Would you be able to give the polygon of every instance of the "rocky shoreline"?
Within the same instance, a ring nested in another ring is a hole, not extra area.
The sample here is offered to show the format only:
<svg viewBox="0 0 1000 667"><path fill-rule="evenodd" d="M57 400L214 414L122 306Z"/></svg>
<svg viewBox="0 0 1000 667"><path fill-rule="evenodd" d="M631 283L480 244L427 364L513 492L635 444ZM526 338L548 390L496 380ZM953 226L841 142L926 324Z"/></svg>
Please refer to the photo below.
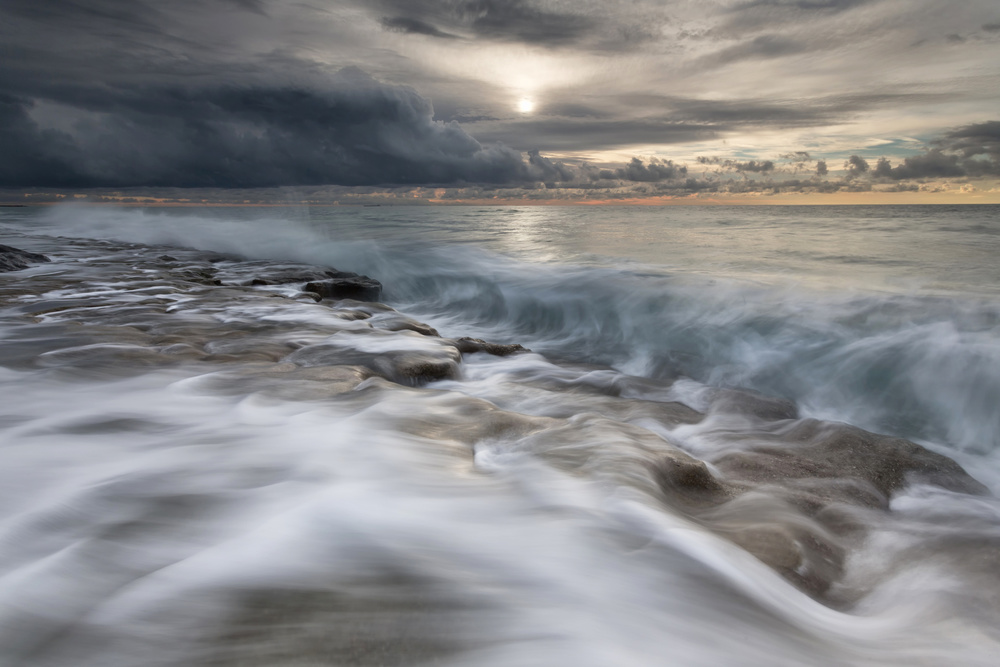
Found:
<svg viewBox="0 0 1000 667"><path fill-rule="evenodd" d="M483 438L531 441L532 449L558 467L582 475L608 474L748 551L806 593L839 607L852 602L864 591L834 590L851 547L863 541L872 513L888 513L891 496L909 483L927 484L962 493L981 494L987 492L954 461L909 441L870 433L848 425L799 418L794 404L744 391L716 390L704 412L675 401L623 398L625 394L663 395L671 386L598 369L567 367L576 397L572 402L594 423L560 417L557 412L526 414L466 396L468 417L445 434L464 442L471 454ZM103 296L49 297L70 287L62 271L4 280L2 303L48 326L57 321L68 329L52 338L38 358L19 360L27 366L102 366L112 374L178 362L223 363L242 390L274 392L285 397L338 396L378 381L409 387L462 378L463 357L472 354L505 356L530 352L518 344L443 337L433 328L378 302L383 286L370 277L314 266L252 262L184 249L156 249L135 245L114 249L103 243L104 251L128 253L131 261L144 260L144 276L117 277L133 292L147 297L117 310ZM231 307L241 301L279 300L289 304L318 303L327 321L305 337L275 322L242 318L229 324L178 318L170 304L180 296L189 310ZM699 460L672 441L669 429L711 422L733 448ZM591 429L610 428L624 444L598 457L608 462L607 471L594 470L593 457L564 454L568 442L588 443ZM559 391L558 380L521 377L516 380L535 391ZM8 257L46 263L48 257L3 246ZM666 432L655 433L638 425L651 418ZM580 379L604 374L611 381L588 384ZM429 417L413 413L402 421L423 422Z"/></svg>
<svg viewBox="0 0 1000 667"><path fill-rule="evenodd" d="M115 381L165 369L188 378L185 391L329 405L338 410L368 415L390 437L415 438L441 453L444 472L454 469L457 478L490 478L478 462L483 451L525 452L556 470L613 494L626 492L638 502L708 532L722 549L737 549L752 556L802 592L829 607L849 612L877 586L900 570L945 558L972 577L990 577L991 541L940 541L917 548L899 548L873 572L851 566L873 537L906 522L896 516L892 499L915 485L953 494L986 495L988 490L951 459L907 440L871 433L849 425L800 417L793 402L735 389L704 389L695 409L681 400L674 383L630 376L606 367L552 362L516 343L442 336L438 330L379 301L383 287L376 279L325 267L248 260L190 249L54 238L43 255L5 248L35 265L0 275L0 324L7 328L0 350L0 367L62 382ZM349 637L325 631L311 638L317 652L345 649L361 657L345 664L377 664L383 648L408 627L423 627L428 614L455 614L448 606L412 606L415 582L399 587L380 584L378 598L291 592L282 588L259 588L236 594L236 608L213 634L210 664L267 664L277 653L248 658L244 644L286 646L272 620L332 613L351 628ZM394 643L396 653L451 654L465 646L426 629L417 644ZM359 609L376 621L371 626L347 620Z"/></svg>

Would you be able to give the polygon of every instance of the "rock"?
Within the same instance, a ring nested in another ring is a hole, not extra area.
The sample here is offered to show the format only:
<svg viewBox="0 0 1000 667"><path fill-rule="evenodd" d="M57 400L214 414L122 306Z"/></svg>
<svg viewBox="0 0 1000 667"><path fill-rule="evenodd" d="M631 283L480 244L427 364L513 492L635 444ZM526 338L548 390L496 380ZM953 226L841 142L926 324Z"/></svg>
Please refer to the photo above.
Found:
<svg viewBox="0 0 1000 667"><path fill-rule="evenodd" d="M659 459L655 465L651 466L654 479L662 492L674 503L679 503L685 506L704 507L724 502L735 494L735 490L715 477L709 470L705 463L679 452Z"/></svg>
<svg viewBox="0 0 1000 667"><path fill-rule="evenodd" d="M346 299L354 299L360 301L378 301L381 296L382 286L380 282L366 276L351 275L346 277L331 278L327 280L312 282L305 285L305 291L317 293L323 298L335 300Z"/></svg>
<svg viewBox="0 0 1000 667"><path fill-rule="evenodd" d="M276 268L262 272L247 283L252 286L273 285L281 285L285 284L319 282L336 278L350 278L357 277L357 274L322 269L306 266L293 266Z"/></svg>
<svg viewBox="0 0 1000 667"><path fill-rule="evenodd" d="M317 367L338 365L364 367L375 375L405 386L419 386L432 381L458 378L461 355L454 347L446 344L436 344L433 340L427 341L422 349L389 349L379 352L368 352L352 347L352 337L370 335L355 332L333 342L326 342L305 346L289 354L283 361L303 367ZM406 334L418 339L418 334Z"/></svg>
<svg viewBox="0 0 1000 667"><path fill-rule="evenodd" d="M485 352L492 355L499 356L506 356L521 352L531 352L519 344L499 344L469 337L463 337L455 340L456 346L460 352L465 353Z"/></svg>
<svg viewBox="0 0 1000 667"><path fill-rule="evenodd" d="M187 281L205 285L220 286L223 284L220 279L216 279L217 269L211 268L185 268L174 272L182 279Z"/></svg>
<svg viewBox="0 0 1000 667"><path fill-rule="evenodd" d="M174 262L178 261L177 258L173 257L174 256L163 254L165 255L158 256L157 259L161 261L168 262Z"/></svg>
<svg viewBox="0 0 1000 667"><path fill-rule="evenodd" d="M713 413L733 414L754 417L768 421L790 420L798 418L798 408L794 402L776 397L767 396L746 390L726 389L720 389L714 393L709 411Z"/></svg>
<svg viewBox="0 0 1000 667"><path fill-rule="evenodd" d="M977 494L986 493L985 487L968 475L960 465L950 459L903 439L874 434L852 426L808 419L795 422L788 428L776 431L772 443L745 451L726 455L715 462L719 469L737 479L764 482L785 482L791 479L853 478L866 482L887 497L904 486L911 477L954 491Z"/></svg>
<svg viewBox="0 0 1000 667"><path fill-rule="evenodd" d="M432 354L409 352L381 358L388 362L382 368L389 379L404 385L417 386L433 381L458 378L459 372L459 366L457 360Z"/></svg>
<svg viewBox="0 0 1000 667"><path fill-rule="evenodd" d="M33 263L40 263L51 262L50 258L38 253L32 253L9 246L0 244L0 272L7 272L21 270L27 268Z"/></svg>
<svg viewBox="0 0 1000 667"><path fill-rule="evenodd" d="M388 331L399 331L408 330L426 336L438 337L439 333L432 327L424 323L412 319L396 312L389 312L379 314L373 317L369 316L373 327Z"/></svg>

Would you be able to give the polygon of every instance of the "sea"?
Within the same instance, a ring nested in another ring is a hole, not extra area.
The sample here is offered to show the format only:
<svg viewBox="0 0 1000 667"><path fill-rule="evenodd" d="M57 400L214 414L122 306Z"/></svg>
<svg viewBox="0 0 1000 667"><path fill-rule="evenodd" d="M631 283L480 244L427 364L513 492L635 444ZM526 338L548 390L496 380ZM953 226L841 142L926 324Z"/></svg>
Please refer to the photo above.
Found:
<svg viewBox="0 0 1000 667"><path fill-rule="evenodd" d="M52 259L0 276L0 662L11 667L422 665L557 666L1000 665L1000 206L384 206L134 207L68 204L0 209L0 242ZM379 301L321 299L307 285L328 270L361 274L383 284Z"/></svg>

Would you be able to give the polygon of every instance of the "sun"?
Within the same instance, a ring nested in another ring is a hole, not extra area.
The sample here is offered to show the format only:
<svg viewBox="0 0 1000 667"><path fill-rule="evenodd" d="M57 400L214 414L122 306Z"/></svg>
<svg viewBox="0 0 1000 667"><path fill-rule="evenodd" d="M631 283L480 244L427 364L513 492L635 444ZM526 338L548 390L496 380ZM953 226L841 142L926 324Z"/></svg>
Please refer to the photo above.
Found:
<svg viewBox="0 0 1000 667"><path fill-rule="evenodd" d="M535 102L528 98L521 98L517 104L517 110L523 114L531 113L535 107Z"/></svg>

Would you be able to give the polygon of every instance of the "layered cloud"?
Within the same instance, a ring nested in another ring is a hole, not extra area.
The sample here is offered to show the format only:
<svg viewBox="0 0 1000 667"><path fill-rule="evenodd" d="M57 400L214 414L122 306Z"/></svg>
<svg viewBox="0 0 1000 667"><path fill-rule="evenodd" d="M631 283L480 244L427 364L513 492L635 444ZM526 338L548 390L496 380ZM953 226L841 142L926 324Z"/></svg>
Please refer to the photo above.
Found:
<svg viewBox="0 0 1000 667"><path fill-rule="evenodd" d="M611 193L801 192L926 187L934 180L994 179L999 176L996 79L1000 66L1000 14L992 0L953 4L896 0L585 0L330 0L312 4L259 0L49 0L8 0L0 5L0 186L10 188L169 188L378 187L387 192L419 186L540 193L563 190ZM530 100L531 113L517 110L522 99Z"/></svg>

